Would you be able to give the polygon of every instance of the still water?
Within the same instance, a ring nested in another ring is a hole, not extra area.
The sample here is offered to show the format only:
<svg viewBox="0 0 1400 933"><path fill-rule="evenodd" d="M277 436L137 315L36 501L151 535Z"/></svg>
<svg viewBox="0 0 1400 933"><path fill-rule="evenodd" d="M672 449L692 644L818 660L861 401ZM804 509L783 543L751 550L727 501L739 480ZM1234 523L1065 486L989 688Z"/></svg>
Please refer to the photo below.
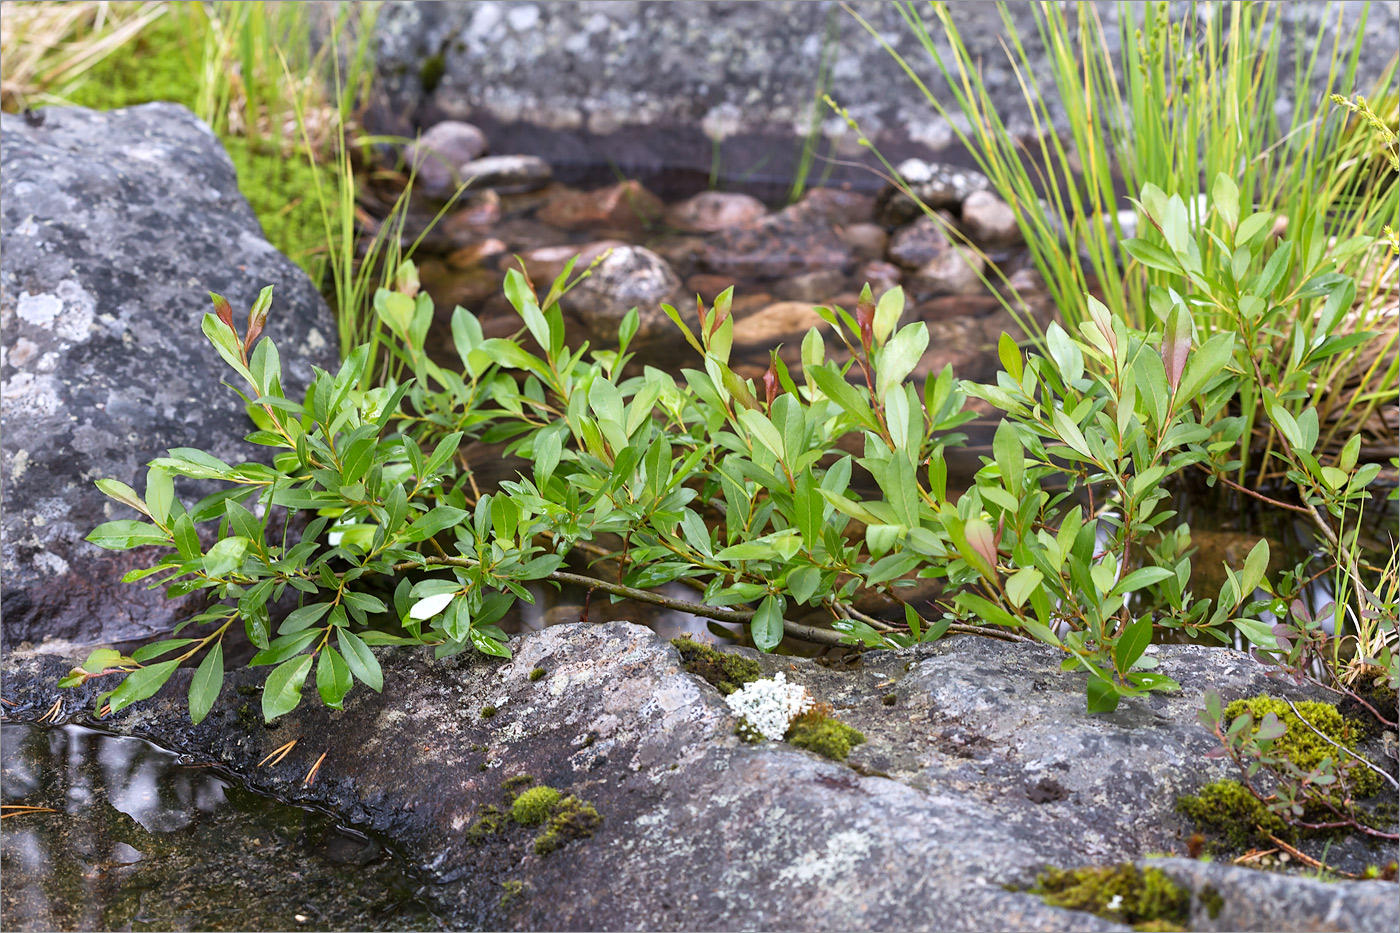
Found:
<svg viewBox="0 0 1400 933"><path fill-rule="evenodd" d="M226 930L439 929L443 927L405 862L381 841L341 826L330 815L252 793L212 769L135 738L113 736L75 725L48 728L6 723L0 730L4 816L0 829L0 930ZM14 811L15 805L52 808L48 811Z"/></svg>

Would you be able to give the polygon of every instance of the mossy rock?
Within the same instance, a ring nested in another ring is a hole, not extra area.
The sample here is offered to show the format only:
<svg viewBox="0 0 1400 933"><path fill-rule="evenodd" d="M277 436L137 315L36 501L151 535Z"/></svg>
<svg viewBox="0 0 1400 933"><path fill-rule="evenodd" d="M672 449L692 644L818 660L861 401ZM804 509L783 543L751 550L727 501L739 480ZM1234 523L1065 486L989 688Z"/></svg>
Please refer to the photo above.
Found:
<svg viewBox="0 0 1400 933"><path fill-rule="evenodd" d="M1088 867L1070 870L1050 869L1041 875L1032 891L1050 905L1072 910L1086 911L1108 920L1131 925L1140 930L1182 930L1189 917L1191 894L1157 869L1142 870L1130 863L1109 867Z"/></svg>
<svg viewBox="0 0 1400 933"><path fill-rule="evenodd" d="M1272 712L1286 728L1286 734L1274 742L1273 750L1285 755L1304 771L1310 771L1328 757L1335 761L1346 758L1335 746L1316 733L1321 732L1330 740L1350 751L1355 750L1361 731L1360 727L1348 721L1333 704L1316 701L1304 701L1293 703L1297 715L1284 700L1262 694L1247 700L1237 700L1226 707L1224 717L1227 726L1246 713L1253 719L1255 732L1260 721ZM1381 776L1359 764L1350 770L1348 780L1352 794L1358 798L1374 796L1381 790ZM1300 721L1298 713L1307 721Z"/></svg>
<svg viewBox="0 0 1400 933"><path fill-rule="evenodd" d="M553 808L546 831L534 839L534 851L541 856L548 855L574 839L591 837L593 833L602 823L602 819L593 805L571 795L560 800Z"/></svg>
<svg viewBox="0 0 1400 933"><path fill-rule="evenodd" d="M844 761L853 747L866 741L863 733L819 710L810 710L794 718L785 737L786 741L797 747L812 751L837 761Z"/></svg>
<svg viewBox="0 0 1400 933"><path fill-rule="evenodd" d="M1297 833L1272 812L1237 780L1220 780L1204 786L1197 795L1184 795L1176 801L1178 811L1191 818L1199 828L1215 837L1230 850L1242 850L1256 844L1267 842L1269 833L1289 841L1296 841Z"/></svg>
<svg viewBox="0 0 1400 933"><path fill-rule="evenodd" d="M723 695L729 695L741 689L743 685L761 679L762 669L757 661L733 653L721 652L711 646L683 637L674 639L671 643L681 656L683 669L707 681Z"/></svg>

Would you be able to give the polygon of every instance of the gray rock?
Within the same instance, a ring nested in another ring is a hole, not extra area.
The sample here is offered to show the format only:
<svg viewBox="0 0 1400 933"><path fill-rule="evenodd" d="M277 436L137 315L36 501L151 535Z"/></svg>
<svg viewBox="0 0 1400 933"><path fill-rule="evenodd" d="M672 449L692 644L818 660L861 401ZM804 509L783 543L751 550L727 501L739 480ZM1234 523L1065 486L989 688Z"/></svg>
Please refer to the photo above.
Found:
<svg viewBox="0 0 1400 933"><path fill-rule="evenodd" d="M899 285L902 278L902 271L896 266L890 263L878 260L873 260L865 263L857 269L855 276L855 283L860 286L867 284L871 286L872 294L877 298L885 292Z"/></svg>
<svg viewBox="0 0 1400 933"><path fill-rule="evenodd" d="M808 302L821 302L829 300L844 289L846 278L839 270L818 270L787 278L775 283L772 290L776 296L789 301Z"/></svg>
<svg viewBox="0 0 1400 933"><path fill-rule="evenodd" d="M487 137L475 125L456 120L444 120L433 125L416 141L404 148L404 159L408 169L416 169L415 186L422 193L436 197L444 197L451 194L461 182L457 167L481 157L488 149Z"/></svg>
<svg viewBox="0 0 1400 933"><path fill-rule="evenodd" d="M991 248L1015 246L1023 241L1015 216L1010 206L990 191L981 190L972 193L963 201L961 217L964 228L969 236L980 245Z"/></svg>
<svg viewBox="0 0 1400 933"><path fill-rule="evenodd" d="M889 260L908 269L917 269L952 250L952 246L941 222L931 217L921 215L912 222L896 231L891 238L887 250L887 256Z"/></svg>
<svg viewBox="0 0 1400 933"><path fill-rule="evenodd" d="M109 728L145 734L201 760L218 761L261 790L329 808L402 844L430 875L449 925L502 929L647 929L982 930L1075 930L1124 929L1094 917L1049 907L1024 891L1045 867L1112 863L1180 849L1190 829L1174 811L1175 798L1227 773L1227 764L1203 757L1216 741L1194 721L1205 688L1217 689L1226 700L1267 690L1306 696L1268 680L1265 667L1228 648L1160 647L1161 671L1183 683L1182 693L1127 700L1112 714L1085 713L1083 676L1061 673L1059 654L1048 647L955 637L910 651L865 653L851 670L834 670L797 657L758 657L768 677L780 669L867 737L842 765L778 742L747 746L734 735L735 722L716 690L680 670L674 649L638 625L561 625L515 639L509 663L467 654L435 663L423 651L379 650L386 675L384 692L352 691L341 714L309 701L271 730L246 728L244 688L263 673L237 670L207 720L192 728L182 705L190 671L179 671L164 692L115 716ZM1400 917L1392 890L1373 884L1320 886L1306 878L1256 875L1232 866L1156 861L1194 892L1193 912L1206 917L1207 884L1223 898L1217 929L1393 929ZM547 856L532 854L534 830L512 825L474 845L467 836L485 807L504 805L503 784L521 774L592 803L603 821L591 835ZM13 717L33 719L54 701L53 679L66 667L57 658L10 655L3 668ZM261 758L290 739L310 739L279 764L257 767ZM64 694L70 710L93 702L99 684ZM313 785L302 782L308 768L329 749ZM505 881L520 882L522 897L501 898ZM1328 862L1340 865L1350 854L1334 844Z"/></svg>
<svg viewBox="0 0 1400 933"><path fill-rule="evenodd" d="M252 428L239 399L219 382L235 378L199 330L212 290L230 299L240 329L261 286L276 286L266 333L279 344L289 397L304 391L312 364L334 366L336 329L328 308L305 274L266 241L256 218L238 190L233 166L210 130L186 109L159 103L105 113L73 108L48 108L39 127L11 114L0 117L3 138L0 213L4 244L0 273L0 324L6 337L3 364L3 516L4 638L7 644L51 638L85 644L141 638L192 611L200 598L173 599L118 581L123 572L154 561L149 552L105 552L83 541L93 527L108 520L139 517L100 494L93 481L109 476L144 490L146 463L171 447L194 446L234 463L258 452L241 440ZM191 505L193 488L177 484L177 490Z"/></svg>
<svg viewBox="0 0 1400 933"><path fill-rule="evenodd" d="M842 238L852 249L856 258L866 260L877 260L883 257L888 243L889 235L882 226L872 223L857 223L843 227L840 231Z"/></svg>
<svg viewBox="0 0 1400 933"><path fill-rule="evenodd" d="M458 166L458 176L464 181L470 180L472 188L490 188L502 193L516 193L536 190L547 185L552 180L552 170L544 160L530 155L501 155L475 159Z"/></svg>
<svg viewBox="0 0 1400 933"><path fill-rule="evenodd" d="M384 113L401 121L396 133L442 118L470 119L487 130L497 148L536 152L561 170L565 162L643 166L662 163L706 175L717 165L721 178L792 184L811 123L813 94L827 56L829 88L891 162L957 146L956 133L881 44L835 0L689 3L637 2L395 2L386 4L377 22L375 55L389 100ZM1006 32L995 4L958 3L948 9L972 55L981 62L992 106L1017 136L1033 133L1021 85L1001 43ZM1294 23L1308 33L1323 23L1327 49L1340 11L1344 38L1356 35L1362 3L1282 4L1279 27L1283 47L1280 98L1284 117L1295 101L1311 116L1317 96L1292 87ZM912 65L935 98L951 106L954 97L895 4L858 0L849 7ZM851 165L817 163L812 170L866 185L879 167L843 120L826 112L821 117L814 149ZM1379 76L1397 49L1397 6L1388 3L1372 5L1358 75ZM1009 4L1007 9L1032 60L1024 79L1041 82L1057 130L1067 129L1062 106L1048 90L1047 54L1040 43L1032 4ZM1099 1L1094 6L1115 53L1122 11L1142 8ZM920 4L913 9L946 57L948 48L930 7ZM1317 88L1327 69L1320 67L1310 77Z"/></svg>
<svg viewBox="0 0 1400 933"><path fill-rule="evenodd" d="M562 299L563 305L578 315L588 326L596 345L616 346L621 323L629 309L636 307L639 315L639 327L633 343L638 347L658 341L682 340L680 332L660 308L681 285L681 281L664 259L642 246L624 245L613 248L588 277Z"/></svg>
<svg viewBox="0 0 1400 933"><path fill-rule="evenodd" d="M916 159L907 159L896 168L913 196L902 188L891 185L882 190L877 202L877 219L888 225L902 225L924 214L924 205L931 209L957 209L973 192L989 190L992 184L982 172Z"/></svg>
<svg viewBox="0 0 1400 933"><path fill-rule="evenodd" d="M987 289L980 276L986 267L985 259L967 249L960 251L950 245L948 249L923 265L907 278L906 282L909 293L923 298L940 295L976 295Z"/></svg>
<svg viewBox="0 0 1400 933"><path fill-rule="evenodd" d="M733 192L705 191L672 205L665 210L664 221L667 226L686 233L711 233L736 227L753 222L767 214L767 208L760 200L749 195Z"/></svg>

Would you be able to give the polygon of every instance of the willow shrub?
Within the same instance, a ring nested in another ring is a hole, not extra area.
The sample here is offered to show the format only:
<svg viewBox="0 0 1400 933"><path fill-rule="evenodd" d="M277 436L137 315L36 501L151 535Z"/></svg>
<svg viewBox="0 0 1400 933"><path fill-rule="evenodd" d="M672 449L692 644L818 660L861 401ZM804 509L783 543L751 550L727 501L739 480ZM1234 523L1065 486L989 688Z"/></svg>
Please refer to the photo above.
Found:
<svg viewBox="0 0 1400 933"><path fill-rule="evenodd" d="M701 594L691 611L747 623L755 646L771 652L788 635L898 648L958 631L1036 639L1063 652L1065 670L1083 672L1090 711L1112 710L1122 697L1176 688L1145 650L1163 629L1227 641L1233 626L1264 653L1288 650L1265 614L1282 610L1306 574L1267 581L1268 547L1262 540L1216 594L1193 593L1189 555L1150 543L1176 528L1166 485L1187 468L1227 480L1245 420L1227 409L1244 384L1255 386L1278 442L1271 448L1333 551L1343 583L1359 578L1346 531L1379 468L1356 463L1354 442L1334 467L1312 457L1320 429L1313 411L1294 417L1285 404L1327 360L1359 337L1328 335L1329 322L1347 306L1355 285L1335 272L1314 272L1303 287L1331 309L1314 330L1298 331L1286 359L1259 358L1292 293L1281 286L1290 251L1269 238L1256 214L1243 218L1228 178L1215 184L1226 248L1204 251L1179 199L1148 188L1142 204L1167 246L1131 245L1150 262L1175 267L1212 290L1234 328L1202 338L1181 295L1165 291L1153 311L1163 325L1137 330L1093 299L1077 328L1049 327L1045 353L1026 353L1004 334L995 384L960 383L950 369L910 382L930 342L924 322L902 323L904 299L898 288L873 301L867 288L854 311L819 309L848 350L838 363L814 328L804 339L797 378L777 359L757 384L731 370L730 292L699 308L698 334L667 306L698 362L678 375L629 364L638 315L626 316L617 350L568 345L559 300L571 285L572 263L541 299L525 275L510 271L504 288L523 325L515 338L485 338L476 316L459 306L451 317L458 366L438 366L423 350L434 309L409 263L374 300L391 362L384 384L363 390L367 346L354 349L336 373L318 370L303 399L286 398L277 347L259 336L273 300L265 290L241 335L223 298L203 320L204 333L244 386L240 394L256 427L247 441L273 450L272 463L231 464L185 447L151 461L144 494L111 479L98 485L143 517L104 523L88 539L105 548L157 547L157 562L127 576L178 595L207 590L213 604L160 641L124 657L99 652L66 680L122 674L102 699L115 711L155 693L181 663L204 654L189 690L192 717L202 718L223 686L223 641L239 632L259 649L249 664L269 667L262 708L269 720L296 707L311 676L324 703L338 708L355 683L383 687L375 645L423 645L441 657L467 650L508 657L511 648L497 623L533 581L578 582L618 595L654 599L654 589L681 580ZM961 442L967 396L984 398L1006 415L971 489L950 496L944 448ZM502 443L531 467L497 489L479 490L459 451L465 438ZM570 557L602 551L621 561L620 581L565 570ZM224 485L188 508L174 492L177 477ZM942 586L936 603L907 598L913 584L932 579ZM808 607L826 612L829 630L788 620ZM874 594L899 609L882 619L858 610ZM857 465L875 481L879 495L863 497L851 485ZM300 605L279 622L268 607L293 590ZM1395 671L1382 641L1372 661ZM203 548L200 525L212 526L216 544Z"/></svg>

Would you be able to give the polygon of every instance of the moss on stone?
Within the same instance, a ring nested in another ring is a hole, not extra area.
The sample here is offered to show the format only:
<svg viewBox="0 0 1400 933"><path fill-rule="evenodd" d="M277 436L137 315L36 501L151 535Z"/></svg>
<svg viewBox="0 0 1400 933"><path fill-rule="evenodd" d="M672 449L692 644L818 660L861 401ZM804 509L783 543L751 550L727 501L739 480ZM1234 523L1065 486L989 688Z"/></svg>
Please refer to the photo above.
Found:
<svg viewBox="0 0 1400 933"><path fill-rule="evenodd" d="M488 704L482 707L480 711L480 715L482 719L489 719L495 716L498 711L497 707Z"/></svg>
<svg viewBox="0 0 1400 933"><path fill-rule="evenodd" d="M554 787L540 786L525 790L516 797L511 808L511 818L518 824L529 826L538 826L550 819L552 810L560 801L561 795Z"/></svg>
<svg viewBox="0 0 1400 933"><path fill-rule="evenodd" d="M574 839L591 837L593 833L602 823L602 818L592 805L571 795L558 802L549 818L548 829L534 839L534 851L541 856L547 855Z"/></svg>
<svg viewBox="0 0 1400 933"><path fill-rule="evenodd" d="M446 71L445 57L441 54L433 54L424 59L419 68L419 78L424 95L430 95L437 88Z"/></svg>
<svg viewBox="0 0 1400 933"><path fill-rule="evenodd" d="M482 808L479 812L479 819L467 830L467 839L473 844L479 845L489 837L498 833L503 827L506 815L499 807L489 805Z"/></svg>
<svg viewBox="0 0 1400 933"><path fill-rule="evenodd" d="M1317 734L1322 732L1327 738L1353 752L1360 736L1360 729L1344 718L1335 705L1316 701L1301 701L1293 704L1306 722L1301 721L1284 700L1262 694L1247 700L1238 700L1225 707L1224 718L1227 726L1246 713L1253 718L1255 732L1259 723L1268 713L1273 713L1287 729L1285 735L1275 741L1272 750L1286 756L1303 771L1310 771L1329 757L1335 762L1344 757L1336 747ZM1359 798L1373 796L1381 790L1381 778L1374 772L1361 766L1350 768L1347 780L1352 795Z"/></svg>
<svg viewBox="0 0 1400 933"><path fill-rule="evenodd" d="M1239 782L1234 780L1220 780L1204 786L1197 795L1184 795L1177 800L1177 810L1192 819L1199 828L1215 837L1229 850L1241 850L1262 842L1267 842L1267 835L1272 834L1291 842L1296 840L1296 832L1278 816L1272 812Z"/></svg>
<svg viewBox="0 0 1400 933"><path fill-rule="evenodd" d="M895 693L890 693L882 696L882 702L884 706L891 707L896 705L897 697Z"/></svg>
<svg viewBox="0 0 1400 933"><path fill-rule="evenodd" d="M531 670L528 676L528 679L533 682L542 679L546 674L545 668L537 666Z"/></svg>
<svg viewBox="0 0 1400 933"><path fill-rule="evenodd" d="M1182 930L1189 917L1191 894L1156 868L1141 870L1130 863L1109 867L1088 867L1070 870L1050 869L1040 875L1032 893L1038 894L1048 904L1066 909L1085 911L1111 921L1133 925L1140 930Z"/></svg>
<svg viewBox="0 0 1400 933"><path fill-rule="evenodd" d="M789 744L812 751L834 760L844 761L853 747L866 741L863 733L833 718L826 709L818 707L807 711L794 718L785 737Z"/></svg>
<svg viewBox="0 0 1400 933"><path fill-rule="evenodd" d="M721 652L711 646L695 641L688 637L680 637L670 642L680 655L683 669L707 681L723 695L729 695L740 689L743 685L760 679L763 671L757 661L733 653Z"/></svg>
<svg viewBox="0 0 1400 933"><path fill-rule="evenodd" d="M530 775L522 775L514 775L502 782L502 788L506 795L508 800L513 800L518 792L518 791L535 783L535 778Z"/></svg>
<svg viewBox="0 0 1400 933"><path fill-rule="evenodd" d="M1199 898L1210 919L1216 919L1224 908L1224 898L1213 885L1206 885L1199 891Z"/></svg>
<svg viewBox="0 0 1400 933"><path fill-rule="evenodd" d="M500 883L503 890L498 903L502 909L506 908L515 900L522 896L525 888L524 883L518 880L508 880Z"/></svg>

